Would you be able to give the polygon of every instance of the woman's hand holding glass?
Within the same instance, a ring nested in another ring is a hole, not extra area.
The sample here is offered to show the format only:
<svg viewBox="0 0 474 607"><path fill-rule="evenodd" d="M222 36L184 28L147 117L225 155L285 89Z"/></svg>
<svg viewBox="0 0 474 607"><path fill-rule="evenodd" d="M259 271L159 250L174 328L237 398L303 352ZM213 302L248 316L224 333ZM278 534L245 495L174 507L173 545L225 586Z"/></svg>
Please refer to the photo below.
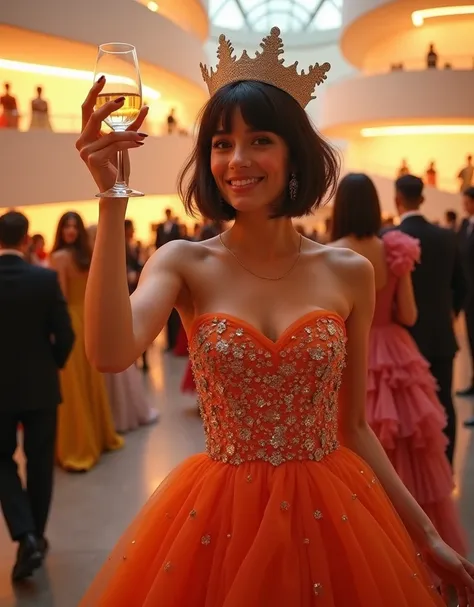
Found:
<svg viewBox="0 0 474 607"><path fill-rule="evenodd" d="M113 188L117 177L117 152L124 151L124 165L125 179L127 183L130 175L130 164L127 150L141 147L147 135L138 131L146 117L148 110L147 106L142 107L135 121L124 131L102 134L101 129L102 122L116 110L123 105L124 98L120 98L110 101L95 111L98 96L106 84L105 77L101 77L92 87L82 106L82 132L76 143L76 147L95 181L101 192Z"/></svg>

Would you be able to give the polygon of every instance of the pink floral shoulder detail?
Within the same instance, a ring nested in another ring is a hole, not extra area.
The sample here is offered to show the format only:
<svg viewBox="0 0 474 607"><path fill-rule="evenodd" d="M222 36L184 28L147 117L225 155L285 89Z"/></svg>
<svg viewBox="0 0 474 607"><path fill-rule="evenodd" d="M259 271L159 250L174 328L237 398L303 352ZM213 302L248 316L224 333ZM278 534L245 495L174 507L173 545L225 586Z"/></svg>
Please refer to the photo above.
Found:
<svg viewBox="0 0 474 607"><path fill-rule="evenodd" d="M398 230L392 230L385 233L382 238L385 246L387 263L390 269L395 275L399 277L414 270L415 264L419 262L421 252L418 240Z"/></svg>

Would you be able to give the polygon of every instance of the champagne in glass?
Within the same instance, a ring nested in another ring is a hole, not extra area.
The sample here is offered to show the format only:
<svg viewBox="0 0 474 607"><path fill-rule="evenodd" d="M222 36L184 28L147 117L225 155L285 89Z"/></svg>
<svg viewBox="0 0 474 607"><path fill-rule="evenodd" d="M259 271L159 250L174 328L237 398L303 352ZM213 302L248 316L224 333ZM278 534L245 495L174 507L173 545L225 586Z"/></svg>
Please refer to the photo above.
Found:
<svg viewBox="0 0 474 607"><path fill-rule="evenodd" d="M106 75L106 84L97 98L96 109L111 101L123 96L125 100L119 108L111 113L104 121L113 131L118 132L125 131L138 117L142 104L142 96L141 81L136 50L134 46L124 43L107 43L99 46L94 78L94 82L102 75ZM120 150L117 155L117 176L115 185L107 191L97 194L96 197L104 198L111 197L118 198L144 196L142 192L131 189L125 181L123 163L123 151Z"/></svg>

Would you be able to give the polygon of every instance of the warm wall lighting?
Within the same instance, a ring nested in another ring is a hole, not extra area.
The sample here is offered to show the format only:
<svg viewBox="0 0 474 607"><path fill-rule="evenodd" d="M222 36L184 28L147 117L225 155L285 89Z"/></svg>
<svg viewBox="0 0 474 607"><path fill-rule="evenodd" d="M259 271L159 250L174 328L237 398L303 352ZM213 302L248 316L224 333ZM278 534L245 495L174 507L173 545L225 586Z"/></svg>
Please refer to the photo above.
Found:
<svg viewBox="0 0 474 607"><path fill-rule="evenodd" d="M159 6L156 2L152 1L151 1L147 3L147 7L149 10L153 12L157 12L159 8Z"/></svg>
<svg viewBox="0 0 474 607"><path fill-rule="evenodd" d="M94 75L93 71L80 70L60 67L14 61L0 58L0 68L13 71L44 75L57 76L62 78L85 81L92 83ZM143 86L143 94L145 98L155 100L161 97L160 92L147 86ZM104 74L109 82L121 83L125 84L128 83L126 78L109 74Z"/></svg>
<svg viewBox="0 0 474 607"><path fill-rule="evenodd" d="M364 137L401 136L416 135L460 135L458 134L474 135L474 125L456 125L415 125L397 126L375 127L370 127L361 129L360 134Z"/></svg>
<svg viewBox="0 0 474 607"><path fill-rule="evenodd" d="M464 6L451 6L417 10L412 13L412 21L414 26L419 27L423 25L425 19L450 16L470 15L474 15L474 5L466 5Z"/></svg>

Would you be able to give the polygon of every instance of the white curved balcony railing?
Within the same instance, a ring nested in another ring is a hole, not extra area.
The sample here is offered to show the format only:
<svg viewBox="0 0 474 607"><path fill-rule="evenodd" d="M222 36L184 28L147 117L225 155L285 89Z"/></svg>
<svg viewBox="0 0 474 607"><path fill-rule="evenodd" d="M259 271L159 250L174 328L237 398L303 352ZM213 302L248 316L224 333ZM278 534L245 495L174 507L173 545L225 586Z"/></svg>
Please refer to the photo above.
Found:
<svg viewBox="0 0 474 607"><path fill-rule="evenodd" d="M97 189L79 157L75 145L77 134L40 131L20 132L9 129L0 129L0 148L8 153L2 154L2 195L0 206L10 207L59 202L89 200L93 199ZM142 149L131 152L132 178L133 186L149 195L175 195L177 177L194 144L194 138L174 135L163 137L149 137Z"/></svg>
<svg viewBox="0 0 474 607"><path fill-rule="evenodd" d="M19 113L17 129L10 129L0 128L0 134L6 130L16 130L22 132L29 132L29 131L46 133L51 132L58 134L71 133L77 134L81 132L82 124L82 118L80 114L67 113L61 114L54 113L49 116L49 121L51 126L51 130L37 128L31 129L30 125L31 121L31 115ZM147 118L141 130L145 131L150 135L158 137L168 135L168 126L166 120L153 120ZM189 135L193 133L194 125L178 124L173 134L180 135ZM108 128L104 126L105 131Z"/></svg>
<svg viewBox="0 0 474 607"><path fill-rule="evenodd" d="M322 99L319 123L320 130L329 136L345 138L359 136L362 128L395 125L474 125L474 115L472 101L474 97L474 74L472 70L423 70L425 71L395 72L379 75L353 78L341 81L327 89Z"/></svg>

